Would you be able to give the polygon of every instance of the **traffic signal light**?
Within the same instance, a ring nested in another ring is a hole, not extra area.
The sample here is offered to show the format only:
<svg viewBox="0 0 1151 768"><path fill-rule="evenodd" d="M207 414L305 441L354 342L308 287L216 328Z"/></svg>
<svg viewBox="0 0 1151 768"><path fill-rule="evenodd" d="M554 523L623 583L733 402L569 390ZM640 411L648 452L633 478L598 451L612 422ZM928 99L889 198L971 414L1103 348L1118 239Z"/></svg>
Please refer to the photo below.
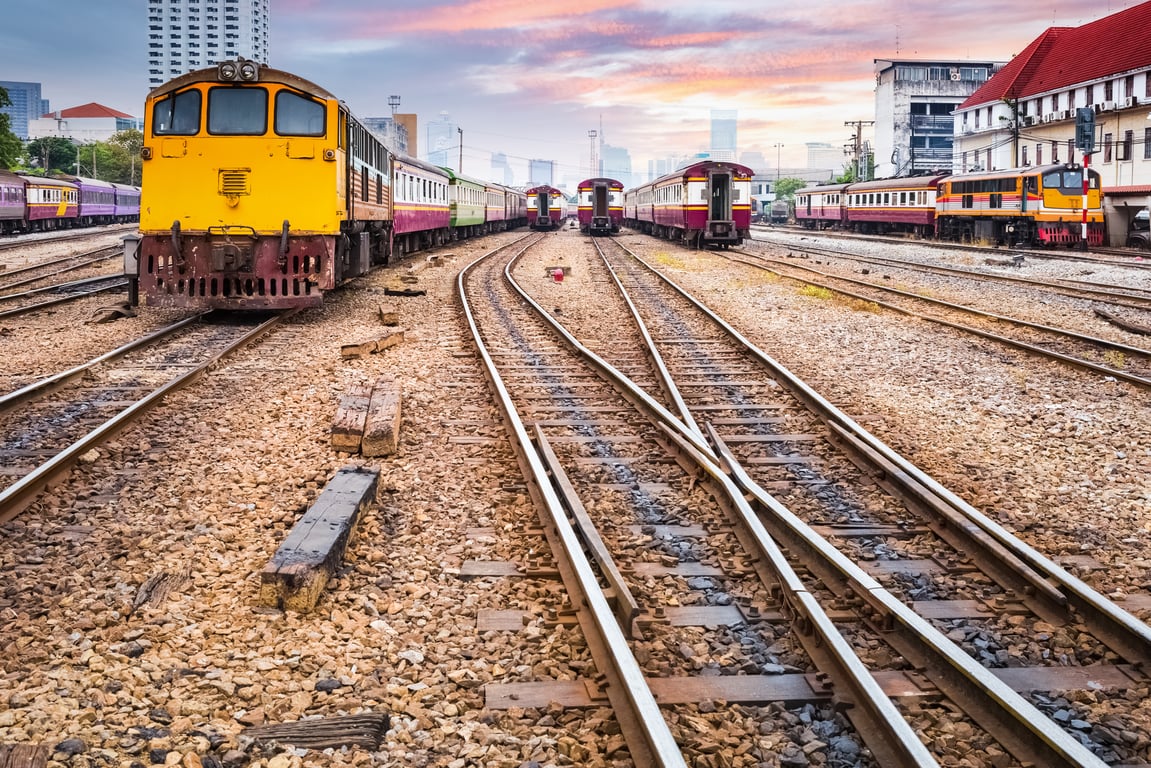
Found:
<svg viewBox="0 0 1151 768"><path fill-rule="evenodd" d="M1095 147L1095 117L1094 110L1090 107L1077 108L1075 134L1075 140L1076 148L1080 150L1085 154L1093 154Z"/></svg>

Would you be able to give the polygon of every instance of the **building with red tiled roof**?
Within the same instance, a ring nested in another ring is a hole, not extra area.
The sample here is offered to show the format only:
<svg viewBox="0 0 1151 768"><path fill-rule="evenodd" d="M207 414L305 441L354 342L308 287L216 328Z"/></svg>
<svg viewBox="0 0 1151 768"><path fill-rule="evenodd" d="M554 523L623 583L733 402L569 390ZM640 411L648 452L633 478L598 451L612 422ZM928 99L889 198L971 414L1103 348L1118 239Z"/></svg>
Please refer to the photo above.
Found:
<svg viewBox="0 0 1151 768"><path fill-rule="evenodd" d="M106 141L115 133L125 130L142 128L142 119L133 116L107 106L94 102L45 114L38 119L30 120L28 132L31 139L52 136L66 138L82 144L94 141Z"/></svg>
<svg viewBox="0 0 1151 768"><path fill-rule="evenodd" d="M1094 114L1096 144L1088 165L1099 172L1106 198L1109 241L1120 245L1134 212L1148 204L1146 190L1151 183L1151 46L1147 42L1147 30L1151 28L1151 0L1078 27L1050 27L961 104L955 113L954 172L984 169L1000 169L1057 162L1084 162L1083 154L1074 147L1077 109L1090 108Z"/></svg>

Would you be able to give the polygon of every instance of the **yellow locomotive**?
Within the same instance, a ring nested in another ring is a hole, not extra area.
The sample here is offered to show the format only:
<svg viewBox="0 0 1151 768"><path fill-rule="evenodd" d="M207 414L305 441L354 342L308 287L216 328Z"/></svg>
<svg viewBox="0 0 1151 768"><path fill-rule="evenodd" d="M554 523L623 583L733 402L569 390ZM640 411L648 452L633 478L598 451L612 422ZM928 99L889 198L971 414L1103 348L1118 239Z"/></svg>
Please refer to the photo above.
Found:
<svg viewBox="0 0 1151 768"><path fill-rule="evenodd" d="M979 240L1011 244L1072 245L1081 242L1084 204L1084 168L1078 165L1053 164L1043 166L951 176L941 180L936 198L936 228L940 238L964 241ZM1103 240L1102 194L1099 173L1087 169L1087 232L1089 245L1100 246Z"/></svg>
<svg viewBox="0 0 1151 768"><path fill-rule="evenodd" d="M144 303L161 306L253 308L278 308L321 305L323 293L350 277L366 272L373 261L386 261L392 247L392 154L330 92L297 76L241 59L183 75L152 91L145 102L139 262L140 293Z"/></svg>

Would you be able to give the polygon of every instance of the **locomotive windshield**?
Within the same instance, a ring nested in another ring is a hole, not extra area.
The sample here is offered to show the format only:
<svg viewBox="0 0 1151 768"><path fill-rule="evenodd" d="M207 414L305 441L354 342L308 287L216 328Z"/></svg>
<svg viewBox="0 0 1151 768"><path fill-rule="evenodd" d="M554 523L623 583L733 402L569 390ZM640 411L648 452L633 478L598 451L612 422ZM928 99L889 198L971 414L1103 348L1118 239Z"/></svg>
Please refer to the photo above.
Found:
<svg viewBox="0 0 1151 768"><path fill-rule="evenodd" d="M262 135L267 132L268 116L268 94L264 88L239 87L217 87L209 90L208 103L208 132L213 135Z"/></svg>
<svg viewBox="0 0 1151 768"><path fill-rule="evenodd" d="M1043 174L1043 184L1046 189L1058 189L1066 193L1082 193L1083 187L1083 169L1064 169ZM1092 173L1089 177L1089 188L1094 189L1098 188L1098 178Z"/></svg>
<svg viewBox="0 0 1151 768"><path fill-rule="evenodd" d="M276 135L289 136L323 136L325 129L325 106L321 103L287 90L282 90L276 93L274 127Z"/></svg>
<svg viewBox="0 0 1151 768"><path fill-rule="evenodd" d="M154 106L152 131L154 135L194 135L200 131L201 92L197 90L189 90L168 96L157 101Z"/></svg>

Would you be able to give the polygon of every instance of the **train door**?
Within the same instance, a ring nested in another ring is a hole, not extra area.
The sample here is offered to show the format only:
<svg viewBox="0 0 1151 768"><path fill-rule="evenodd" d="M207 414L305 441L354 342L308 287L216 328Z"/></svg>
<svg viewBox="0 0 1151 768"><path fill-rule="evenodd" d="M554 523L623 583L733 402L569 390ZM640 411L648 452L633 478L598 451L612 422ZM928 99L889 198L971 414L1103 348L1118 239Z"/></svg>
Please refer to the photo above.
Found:
<svg viewBox="0 0 1151 768"><path fill-rule="evenodd" d="M730 173L712 173L709 179L710 197L709 210L709 220L732 221L732 202L731 198L732 180Z"/></svg>
<svg viewBox="0 0 1151 768"><path fill-rule="evenodd" d="M545 225L550 223L550 194L547 190L537 193L537 225Z"/></svg>
<svg viewBox="0 0 1151 768"><path fill-rule="evenodd" d="M593 209L592 213L593 217L608 217L608 207L609 189L607 184L599 184L594 187L593 194Z"/></svg>

